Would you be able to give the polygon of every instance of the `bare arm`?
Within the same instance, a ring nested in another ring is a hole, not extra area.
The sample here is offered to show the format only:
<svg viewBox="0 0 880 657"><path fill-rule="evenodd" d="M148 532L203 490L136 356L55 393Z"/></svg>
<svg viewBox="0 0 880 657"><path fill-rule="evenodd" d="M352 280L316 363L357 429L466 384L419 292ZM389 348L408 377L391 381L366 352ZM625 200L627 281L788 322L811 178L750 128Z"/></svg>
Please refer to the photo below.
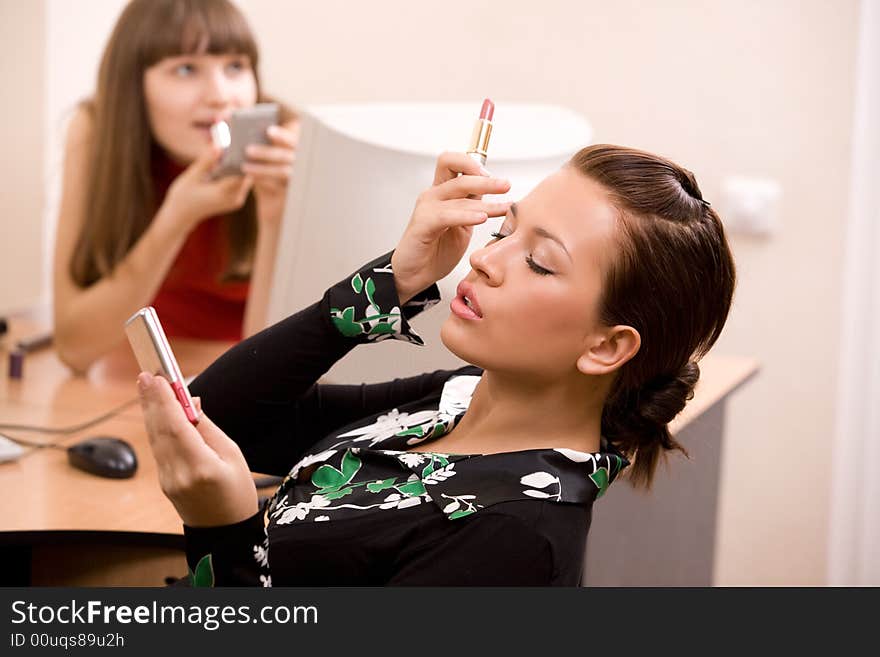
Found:
<svg viewBox="0 0 880 657"><path fill-rule="evenodd" d="M73 280L70 273L71 256L85 221L85 199L88 171L88 160L92 137L92 119L81 109L74 117L69 128L65 150L63 184L53 265L55 342L61 360L75 371L82 372L93 362L123 339L123 322L136 310L149 302L155 295L185 238L185 233L176 227L172 217L154 221L131 251L119 264L113 274L86 288L79 287Z"/></svg>
<svg viewBox="0 0 880 657"><path fill-rule="evenodd" d="M124 339L123 324L128 317L153 299L192 227L215 210L212 203L219 194L232 195L239 206L245 197L236 187L250 186L250 180L230 178L221 183L202 184L196 181L213 161L210 153L198 160L178 178L188 175L187 186L179 185L178 195L187 202L170 203L171 190L148 228L111 274L85 288L78 286L70 275L70 263L74 248L85 223L85 200L89 152L92 142L92 119L81 109L72 120L67 139L62 193L53 266L55 343L60 359L73 370L83 373L97 359L111 350Z"/></svg>

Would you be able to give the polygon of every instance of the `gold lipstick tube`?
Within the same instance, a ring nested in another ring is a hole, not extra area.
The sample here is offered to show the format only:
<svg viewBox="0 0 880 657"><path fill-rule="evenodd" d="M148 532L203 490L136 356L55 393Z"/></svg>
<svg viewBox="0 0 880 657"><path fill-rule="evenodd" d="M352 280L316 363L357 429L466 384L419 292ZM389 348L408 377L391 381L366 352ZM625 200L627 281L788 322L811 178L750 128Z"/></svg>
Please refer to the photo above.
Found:
<svg viewBox="0 0 880 657"><path fill-rule="evenodd" d="M486 119L478 119L475 124L467 154L484 166L485 166L487 159L488 148L492 131L493 122Z"/></svg>

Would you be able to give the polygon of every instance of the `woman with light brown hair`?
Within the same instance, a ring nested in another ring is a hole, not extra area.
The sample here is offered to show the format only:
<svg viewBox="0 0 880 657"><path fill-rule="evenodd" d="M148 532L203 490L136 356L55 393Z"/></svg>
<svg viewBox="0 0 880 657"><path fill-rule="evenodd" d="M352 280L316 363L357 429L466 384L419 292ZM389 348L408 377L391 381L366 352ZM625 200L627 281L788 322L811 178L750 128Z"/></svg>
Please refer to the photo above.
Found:
<svg viewBox="0 0 880 657"><path fill-rule="evenodd" d="M662 157L618 146L588 146L516 203L491 202L480 197L509 191L509 182L491 177L465 154L445 154L439 158L433 186L421 194L398 246L328 289L322 300L231 348L190 385L204 412L197 427L190 425L166 380L141 372L138 383L161 486L184 521L188 559L195 585L579 585L593 504L623 471L635 486L649 486L662 453L680 448L666 426L691 398L699 373L697 362L719 338L730 308L735 284L734 264L719 216L702 197L692 173ZM472 365L369 385L325 385L318 378L356 345L391 338L422 344L408 320L440 299L436 282L451 272L467 249L473 226L504 215L493 240L470 255L471 272L460 282L440 335L445 347ZM249 470L286 476L274 497L261 507Z"/></svg>
<svg viewBox="0 0 880 657"><path fill-rule="evenodd" d="M61 360L79 372L123 341L123 322L141 306L155 305L169 336L235 341L263 327L275 251L296 141L296 121L291 111L282 105L281 124L268 129L269 145L250 145L243 174L214 179L209 175L221 154L210 140L210 125L228 118L233 110L268 100L259 87L257 44L244 17L229 0L132 0L121 13L103 54L94 97L80 105L72 119L66 141L63 186L54 262L54 339Z"/></svg>

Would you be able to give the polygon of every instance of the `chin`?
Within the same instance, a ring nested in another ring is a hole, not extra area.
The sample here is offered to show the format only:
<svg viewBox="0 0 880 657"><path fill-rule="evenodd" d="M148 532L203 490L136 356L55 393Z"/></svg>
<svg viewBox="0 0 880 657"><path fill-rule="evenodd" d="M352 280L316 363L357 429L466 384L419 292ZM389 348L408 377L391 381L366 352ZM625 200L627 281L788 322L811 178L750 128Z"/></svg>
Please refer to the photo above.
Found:
<svg viewBox="0 0 880 657"><path fill-rule="evenodd" d="M484 369L490 369L490 365L485 361L485 353L490 352L490 348L472 336L463 335L455 325L456 319L451 314L444 322L440 330L440 339L444 346L453 354L461 360Z"/></svg>
<svg viewBox="0 0 880 657"><path fill-rule="evenodd" d="M549 349L538 349L532 343L515 344L508 342L502 345L483 334L476 334L465 331L454 316L450 315L440 327L440 340L450 352L463 361L487 371L517 376L526 381L542 381L551 383L571 374L571 356Z"/></svg>

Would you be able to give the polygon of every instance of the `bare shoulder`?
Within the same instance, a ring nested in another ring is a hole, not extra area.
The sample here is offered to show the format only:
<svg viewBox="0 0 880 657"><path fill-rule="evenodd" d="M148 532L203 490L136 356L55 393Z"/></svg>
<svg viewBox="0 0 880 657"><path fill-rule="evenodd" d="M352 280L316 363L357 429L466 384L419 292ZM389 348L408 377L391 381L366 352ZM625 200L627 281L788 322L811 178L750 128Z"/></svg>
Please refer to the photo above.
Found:
<svg viewBox="0 0 880 657"><path fill-rule="evenodd" d="M93 113L89 107L85 104L80 104L74 111L67 128L66 147L67 151L74 150L80 150L88 148L92 143L94 132L94 120Z"/></svg>

